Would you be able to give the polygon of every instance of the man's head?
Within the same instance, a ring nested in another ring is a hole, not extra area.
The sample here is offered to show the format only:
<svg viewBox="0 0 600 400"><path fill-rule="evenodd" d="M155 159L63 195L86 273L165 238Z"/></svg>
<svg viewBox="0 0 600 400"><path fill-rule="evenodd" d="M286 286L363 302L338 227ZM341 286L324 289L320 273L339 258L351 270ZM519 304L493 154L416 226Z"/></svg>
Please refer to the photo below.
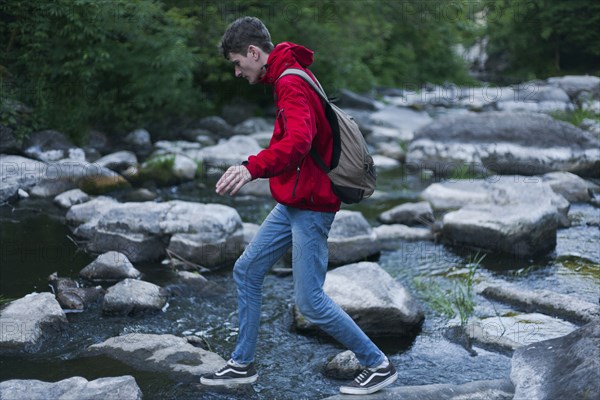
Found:
<svg viewBox="0 0 600 400"><path fill-rule="evenodd" d="M236 77L241 77L247 79L251 84L258 83L264 74L269 54L274 48L269 32L265 26L258 18L252 17L244 17L236 20L228 27L221 40L220 48L225 58L232 62L234 65Z"/></svg>

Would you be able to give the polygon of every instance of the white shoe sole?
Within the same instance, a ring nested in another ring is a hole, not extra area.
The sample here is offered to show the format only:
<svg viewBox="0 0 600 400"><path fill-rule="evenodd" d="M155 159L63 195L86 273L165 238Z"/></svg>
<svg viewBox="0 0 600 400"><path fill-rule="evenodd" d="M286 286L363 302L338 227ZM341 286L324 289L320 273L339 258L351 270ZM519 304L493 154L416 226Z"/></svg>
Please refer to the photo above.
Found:
<svg viewBox="0 0 600 400"><path fill-rule="evenodd" d="M207 379L201 376L200 383L208 386L224 386L242 384L248 384L256 382L258 378L258 374L250 377L244 378L240 378L218 379Z"/></svg>
<svg viewBox="0 0 600 400"><path fill-rule="evenodd" d="M385 380L374 386L367 388L360 388L345 386L340 387L340 393L344 394L361 395L371 394L376 392L391 384L397 380L398 376L396 372Z"/></svg>

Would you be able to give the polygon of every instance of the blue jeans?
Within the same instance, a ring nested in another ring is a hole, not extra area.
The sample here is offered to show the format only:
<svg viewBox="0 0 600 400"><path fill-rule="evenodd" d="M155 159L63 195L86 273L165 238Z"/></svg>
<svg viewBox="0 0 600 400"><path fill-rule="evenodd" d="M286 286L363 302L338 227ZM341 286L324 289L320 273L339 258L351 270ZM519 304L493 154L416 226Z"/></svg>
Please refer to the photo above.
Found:
<svg viewBox="0 0 600 400"><path fill-rule="evenodd" d="M382 363L386 357L356 324L323 290L323 286L327 270L328 260L327 238L335 213L303 210L277 204L262 224L256 236L236 262L233 272L234 279L237 286L239 321L239 333L236 347L231 357L236 363L247 364L254 361L260 320L263 281L266 274L291 246L292 254L294 289L295 301L301 313L312 323L318 326L347 348L353 351L361 364L367 367L373 367Z"/></svg>

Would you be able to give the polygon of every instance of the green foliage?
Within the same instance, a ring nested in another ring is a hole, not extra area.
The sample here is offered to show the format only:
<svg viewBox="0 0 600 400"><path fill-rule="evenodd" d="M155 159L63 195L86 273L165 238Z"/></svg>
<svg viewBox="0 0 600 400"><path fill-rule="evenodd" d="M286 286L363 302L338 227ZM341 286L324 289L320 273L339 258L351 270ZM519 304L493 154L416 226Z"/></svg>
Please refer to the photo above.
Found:
<svg viewBox="0 0 600 400"><path fill-rule="evenodd" d="M600 121L600 113L593 112L591 108L585 108L579 107L571 111L556 111L551 113L551 116L556 119L568 122L576 126L578 126L582 123L584 119L592 119Z"/></svg>
<svg viewBox="0 0 600 400"><path fill-rule="evenodd" d="M0 306L2 306L9 303L13 301L15 299L8 298L2 295L0 295Z"/></svg>
<svg viewBox="0 0 600 400"><path fill-rule="evenodd" d="M461 326L465 326L473 313L475 308L473 287L475 274L485 256L478 253L475 256L469 257L466 267L466 274L454 274L450 286L444 289L438 282L429 278L419 277L414 280L415 285L419 293L431 307L434 311L450 319L459 316Z"/></svg>
<svg viewBox="0 0 600 400"><path fill-rule="evenodd" d="M193 112L204 102L197 88L193 88L193 73L197 60L196 50L188 44L194 22L173 9L166 11L160 2L152 0L129 1L125 0L100 1L90 0L23 1L9 0L0 4L0 39L2 53L0 71L1 98L17 99L35 108L34 121L29 121L30 125L39 128L47 127L64 131L75 140L81 140L91 126L117 131L134 128L169 115L182 115Z"/></svg>
<svg viewBox="0 0 600 400"><path fill-rule="evenodd" d="M211 99L218 104L238 98L252 98L268 105L272 100L270 90L259 90L240 83L234 76L231 64L224 59L217 49L221 36L229 24L241 16L250 15L260 18L269 29L274 43L291 41L315 50L315 62L312 68L331 97L343 88L364 92L370 91L375 86L396 86L419 85L424 82L468 81L466 69L461 59L452 51L452 46L461 40L466 26L472 25L465 13L456 18L450 18L440 10L448 3L442 0L412 0L399 2L395 0L343 0L320 2L313 0L262 2L247 0L226 0L203 2L188 0L163 0L168 6L177 7L185 15L197 21L193 44L198 47L200 61L195 83L211 94Z"/></svg>
<svg viewBox="0 0 600 400"><path fill-rule="evenodd" d="M487 18L487 33L489 37L489 45L488 52L493 63L505 64L506 74L511 75L514 80L521 80L546 77L559 74L574 73L600 74L600 3L593 0L561 1L549 0L487 0L481 1L483 12Z"/></svg>

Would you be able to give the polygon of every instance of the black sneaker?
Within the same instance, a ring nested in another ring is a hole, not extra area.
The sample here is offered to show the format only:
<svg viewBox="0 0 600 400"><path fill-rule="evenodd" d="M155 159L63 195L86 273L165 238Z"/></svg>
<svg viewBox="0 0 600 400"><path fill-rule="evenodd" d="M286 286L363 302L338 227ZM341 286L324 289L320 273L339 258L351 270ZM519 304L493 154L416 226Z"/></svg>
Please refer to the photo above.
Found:
<svg viewBox="0 0 600 400"><path fill-rule="evenodd" d="M347 385L340 387L340 392L344 394L349 394L364 395L373 393L393 383L397 378L397 373L395 368L392 363L388 361L388 366L380 368L368 368L363 370L352 382Z"/></svg>
<svg viewBox="0 0 600 400"><path fill-rule="evenodd" d="M258 375L252 363L244 367L236 366L230 359L224 367L212 374L206 375L201 377L200 382L205 385L213 385L211 386L219 385L242 384L248 384L257 381Z"/></svg>

